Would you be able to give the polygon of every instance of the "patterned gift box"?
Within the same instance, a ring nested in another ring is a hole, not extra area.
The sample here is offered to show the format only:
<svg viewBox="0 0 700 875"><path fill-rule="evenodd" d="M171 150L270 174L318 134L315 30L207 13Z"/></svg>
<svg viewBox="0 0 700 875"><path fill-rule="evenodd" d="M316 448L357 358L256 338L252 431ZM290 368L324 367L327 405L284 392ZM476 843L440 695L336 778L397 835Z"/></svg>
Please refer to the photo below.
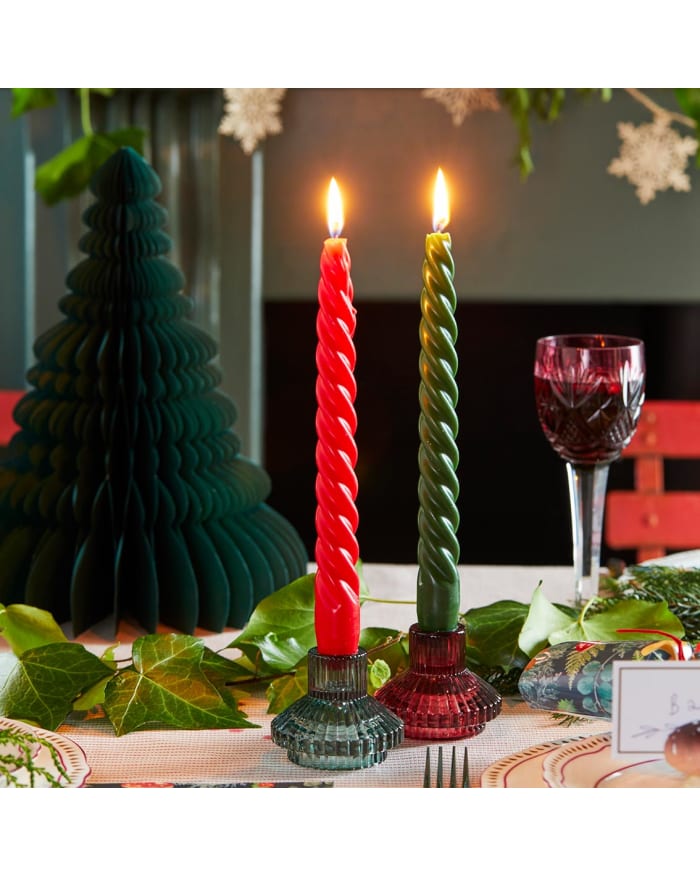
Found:
<svg viewBox="0 0 700 875"><path fill-rule="evenodd" d="M612 688L613 662L617 660L665 660L679 658L678 646L669 640L638 640L633 641L599 642L565 642L545 648L533 657L523 671L519 680L519 691L524 699L532 708L606 719L610 719L612 715Z"/></svg>

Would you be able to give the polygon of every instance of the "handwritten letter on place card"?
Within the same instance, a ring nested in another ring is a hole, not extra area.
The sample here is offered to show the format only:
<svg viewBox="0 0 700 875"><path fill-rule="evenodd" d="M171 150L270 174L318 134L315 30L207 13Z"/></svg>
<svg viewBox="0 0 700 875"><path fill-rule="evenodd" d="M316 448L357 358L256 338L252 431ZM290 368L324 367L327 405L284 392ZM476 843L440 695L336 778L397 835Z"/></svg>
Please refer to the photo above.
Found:
<svg viewBox="0 0 700 875"><path fill-rule="evenodd" d="M663 756L666 738L675 727L700 719L700 660L685 661L617 661L613 663L612 738L611 756L620 756L646 754Z"/></svg>

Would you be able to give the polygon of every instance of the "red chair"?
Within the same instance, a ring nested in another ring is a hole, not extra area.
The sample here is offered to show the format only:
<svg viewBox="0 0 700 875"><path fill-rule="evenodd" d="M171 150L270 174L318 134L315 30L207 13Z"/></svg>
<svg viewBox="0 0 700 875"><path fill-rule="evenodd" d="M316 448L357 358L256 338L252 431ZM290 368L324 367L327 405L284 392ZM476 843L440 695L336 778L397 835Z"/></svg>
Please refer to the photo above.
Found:
<svg viewBox="0 0 700 875"><path fill-rule="evenodd" d="M19 426L14 421L12 416L15 406L19 400L26 393L22 390L0 390L0 446L6 446L10 441L15 432L19 430Z"/></svg>
<svg viewBox="0 0 700 875"><path fill-rule="evenodd" d="M700 547L700 491L665 491L664 459L700 459L700 401L645 401L635 435L623 454L623 458L634 458L634 491L610 490L607 496L605 515L605 541L610 549L635 549L638 562L663 556L670 552Z"/></svg>

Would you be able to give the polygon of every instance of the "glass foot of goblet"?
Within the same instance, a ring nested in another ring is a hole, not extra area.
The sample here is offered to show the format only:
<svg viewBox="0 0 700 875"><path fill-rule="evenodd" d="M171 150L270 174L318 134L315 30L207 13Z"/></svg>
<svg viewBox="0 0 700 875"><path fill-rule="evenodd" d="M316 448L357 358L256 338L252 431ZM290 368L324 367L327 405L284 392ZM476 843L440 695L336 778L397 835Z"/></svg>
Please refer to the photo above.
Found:
<svg viewBox="0 0 700 875"><path fill-rule="evenodd" d="M471 737L482 732L486 724L500 713L502 702L501 696L485 681L465 668L466 631L462 623L453 631L431 632L423 631L415 624L409 629L409 669L391 680L377 691L375 697L404 721L405 737L427 739L451 739Z"/></svg>
<svg viewBox="0 0 700 875"><path fill-rule="evenodd" d="M609 468L609 464L583 465L567 462L566 466L570 500L573 543L573 556L575 587L574 606L581 607L599 593L600 560L606 490Z"/></svg>
<svg viewBox="0 0 700 875"><path fill-rule="evenodd" d="M308 658L308 693L272 720L272 741L281 747L286 748L289 760L302 766L332 770L365 768L384 762L388 751L404 740L403 722L396 715L367 694L367 652L361 648L355 654L334 656L319 654L316 648L311 648Z"/></svg>

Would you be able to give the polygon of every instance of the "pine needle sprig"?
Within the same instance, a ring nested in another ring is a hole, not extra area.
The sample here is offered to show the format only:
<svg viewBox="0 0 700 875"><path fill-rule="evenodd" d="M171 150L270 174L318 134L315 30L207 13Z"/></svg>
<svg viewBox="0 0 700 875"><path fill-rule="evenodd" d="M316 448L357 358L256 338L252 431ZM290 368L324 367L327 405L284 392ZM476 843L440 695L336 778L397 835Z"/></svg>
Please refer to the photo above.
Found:
<svg viewBox="0 0 700 875"><path fill-rule="evenodd" d="M687 639L691 641L700 641L700 568L685 568L657 565L634 565L627 568L623 576L618 579L606 578L605 585L611 595L602 602L608 606L622 600L631 599L650 601L666 601L670 610L676 615L685 628Z"/></svg>
<svg viewBox="0 0 700 875"><path fill-rule="evenodd" d="M13 787L36 787L39 780L44 780L49 787L61 787L61 779L67 780L68 776L59 753L51 742L32 733L12 727L0 729L0 786ZM37 743L49 750L56 773L36 763ZM3 752L6 745L7 749Z"/></svg>
<svg viewBox="0 0 700 875"><path fill-rule="evenodd" d="M513 696L519 694L518 682L523 668L519 666L508 669L498 666L469 665L472 670L493 687L502 696Z"/></svg>

